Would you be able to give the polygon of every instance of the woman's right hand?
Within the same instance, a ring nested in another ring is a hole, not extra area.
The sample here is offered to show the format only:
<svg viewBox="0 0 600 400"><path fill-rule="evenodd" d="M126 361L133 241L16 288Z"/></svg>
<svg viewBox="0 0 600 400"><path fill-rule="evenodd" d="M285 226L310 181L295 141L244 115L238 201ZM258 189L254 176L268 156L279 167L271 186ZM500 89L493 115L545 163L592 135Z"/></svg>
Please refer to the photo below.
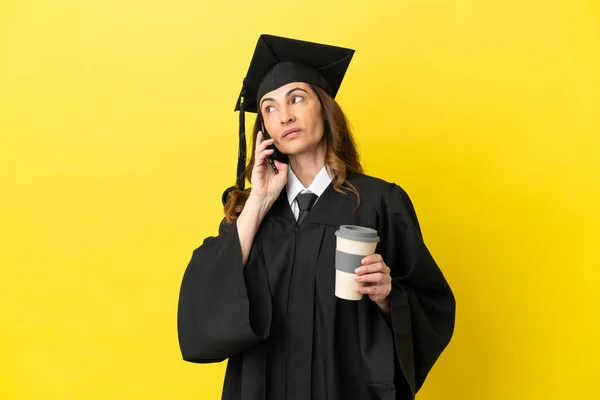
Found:
<svg viewBox="0 0 600 400"><path fill-rule="evenodd" d="M263 134L260 130L257 135L257 143L255 153L255 161L250 182L252 186L250 196L254 196L270 206L275 202L287 181L288 165L284 163L274 160L276 166L279 172L278 175L274 172L266 157L273 154L275 150L266 148L275 142L273 139L264 140Z"/></svg>
<svg viewBox="0 0 600 400"><path fill-rule="evenodd" d="M273 139L263 140L262 132L259 131L256 139L255 160L250 181L252 185L249 198L247 200L241 213L236 221L242 254L242 264L245 268L248 259L254 238L264 217L279 196L282 189L287 181L288 164L274 161L279 173L274 172L266 157L275 151L266 147L274 143Z"/></svg>

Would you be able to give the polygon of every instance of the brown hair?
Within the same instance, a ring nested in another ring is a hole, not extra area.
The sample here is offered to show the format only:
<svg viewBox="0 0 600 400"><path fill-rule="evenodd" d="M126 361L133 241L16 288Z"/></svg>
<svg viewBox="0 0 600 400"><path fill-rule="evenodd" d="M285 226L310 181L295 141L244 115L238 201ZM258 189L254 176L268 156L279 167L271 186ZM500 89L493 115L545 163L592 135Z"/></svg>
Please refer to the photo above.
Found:
<svg viewBox="0 0 600 400"><path fill-rule="evenodd" d="M322 89L314 85L310 85L320 101L322 108L322 115L324 119L324 138L327 144L325 163L332 177L333 188L338 192L344 194L350 191L357 196L358 203L360 203L360 197L358 191L347 179L347 173L362 173L363 170L359 160L359 155L346 117L337 102ZM228 200L224 207L226 223L233 223L242 211L250 191L242 191L236 188L229 193ZM256 136L261 128L259 115L254 124L251 156L245 171L245 177L251 177L255 159Z"/></svg>

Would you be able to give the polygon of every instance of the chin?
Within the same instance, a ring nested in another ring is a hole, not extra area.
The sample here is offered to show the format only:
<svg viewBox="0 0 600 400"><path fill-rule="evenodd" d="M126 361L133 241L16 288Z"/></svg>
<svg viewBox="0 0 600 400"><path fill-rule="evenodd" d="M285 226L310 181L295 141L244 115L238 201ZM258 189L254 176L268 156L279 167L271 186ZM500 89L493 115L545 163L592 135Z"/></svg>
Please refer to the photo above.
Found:
<svg viewBox="0 0 600 400"><path fill-rule="evenodd" d="M280 148L280 152L281 151L289 156L292 156L300 154L314 152L318 151L319 144L311 143L303 143L299 141L295 143L294 142L290 143L284 148Z"/></svg>
<svg viewBox="0 0 600 400"><path fill-rule="evenodd" d="M309 146L291 144L293 145L289 145L284 148L280 148L280 152L281 151L289 156L292 156L306 152L308 150Z"/></svg>

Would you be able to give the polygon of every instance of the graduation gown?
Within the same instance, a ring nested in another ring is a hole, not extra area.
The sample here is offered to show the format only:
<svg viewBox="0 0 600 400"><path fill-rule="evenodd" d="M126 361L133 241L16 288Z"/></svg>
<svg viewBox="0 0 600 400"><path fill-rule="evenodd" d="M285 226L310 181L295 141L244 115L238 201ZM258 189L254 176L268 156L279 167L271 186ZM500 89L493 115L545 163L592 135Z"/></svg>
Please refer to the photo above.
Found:
<svg viewBox="0 0 600 400"><path fill-rule="evenodd" d="M288 201L285 188L264 219L255 237L246 266L242 268L242 255L236 224L221 223L218 236L207 238L193 253L182 280L178 309L178 337L183 360L196 363L228 361L222 396L222 400L374 400L413 399L433 365L449 342L454 329L455 301L452 291L425 244L413 206L406 192L398 185L361 174L349 174L348 178L360 192L360 206L355 195L337 193L330 184L298 227ZM364 226L377 230L381 239L376 250L391 269L390 315L386 316L366 294L360 301L341 300L334 296L336 229L347 224Z"/></svg>

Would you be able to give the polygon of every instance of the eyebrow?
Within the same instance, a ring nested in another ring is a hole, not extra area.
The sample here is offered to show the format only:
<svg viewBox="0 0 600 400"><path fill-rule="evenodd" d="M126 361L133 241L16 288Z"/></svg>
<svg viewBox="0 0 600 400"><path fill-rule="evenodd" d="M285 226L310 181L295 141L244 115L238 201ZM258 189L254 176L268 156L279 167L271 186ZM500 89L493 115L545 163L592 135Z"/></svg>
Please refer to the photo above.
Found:
<svg viewBox="0 0 600 400"><path fill-rule="evenodd" d="M297 87L288 91L285 95L286 99L288 97L294 92L299 90L304 92L308 94L308 93L306 90L299 87ZM271 98L265 98L261 101L260 105L262 108L262 104L267 101L275 101L275 99Z"/></svg>

